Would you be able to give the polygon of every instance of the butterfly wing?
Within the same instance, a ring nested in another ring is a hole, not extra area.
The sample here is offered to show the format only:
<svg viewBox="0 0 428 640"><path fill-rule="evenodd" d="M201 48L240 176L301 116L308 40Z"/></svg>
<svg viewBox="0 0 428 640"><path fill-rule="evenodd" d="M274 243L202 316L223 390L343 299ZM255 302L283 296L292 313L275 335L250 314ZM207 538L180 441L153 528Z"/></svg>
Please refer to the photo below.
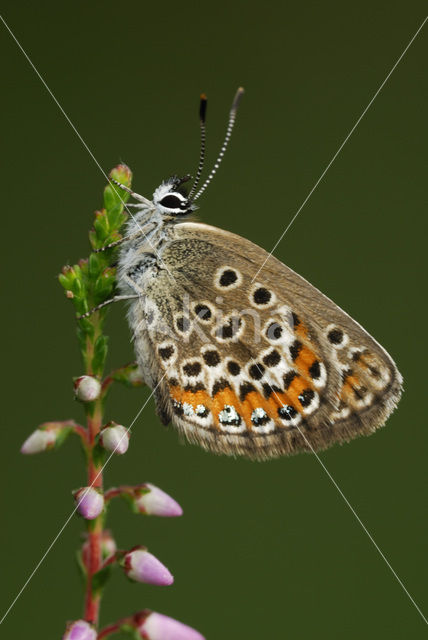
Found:
<svg viewBox="0 0 428 640"><path fill-rule="evenodd" d="M253 277L268 256L264 250L239 236L204 224L187 222L174 226L170 241L162 249L162 268L145 288L145 310L141 301L131 307L131 324L134 328L137 356L148 383L155 391L158 412L164 423L172 422L187 439L215 452L261 459L328 447L334 443L347 441L361 434L370 434L383 424L399 400L401 389L401 376L389 355L364 329L318 290L274 257L270 257L253 283Z"/></svg>

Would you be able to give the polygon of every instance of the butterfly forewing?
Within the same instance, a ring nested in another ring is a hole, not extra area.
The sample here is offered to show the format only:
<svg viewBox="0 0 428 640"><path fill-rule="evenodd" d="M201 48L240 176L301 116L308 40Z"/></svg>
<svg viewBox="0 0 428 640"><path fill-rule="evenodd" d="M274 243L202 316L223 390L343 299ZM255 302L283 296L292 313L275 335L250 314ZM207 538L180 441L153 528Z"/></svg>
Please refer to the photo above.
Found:
<svg viewBox="0 0 428 640"><path fill-rule="evenodd" d="M238 236L200 223L182 223L173 227L161 252L162 267L153 279L145 282L144 296L130 310L138 359L148 382L154 389L159 414L164 423L172 422L188 439L216 452L262 458L321 448L371 432L383 424L400 396L401 378L391 358L356 322L310 284L272 256L253 283L252 278L267 256L265 250Z"/></svg>

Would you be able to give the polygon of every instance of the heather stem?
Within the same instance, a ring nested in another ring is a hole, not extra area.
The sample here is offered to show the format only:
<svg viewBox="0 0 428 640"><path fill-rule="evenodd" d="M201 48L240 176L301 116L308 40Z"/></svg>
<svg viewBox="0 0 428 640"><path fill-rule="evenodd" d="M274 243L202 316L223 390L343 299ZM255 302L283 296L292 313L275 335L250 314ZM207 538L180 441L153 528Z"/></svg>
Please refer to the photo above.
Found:
<svg viewBox="0 0 428 640"><path fill-rule="evenodd" d="M96 252L121 239L120 230L127 217L123 210L124 203L129 197L127 193L120 192L109 183L104 190L104 207L95 213L93 227L89 233L90 244L93 251L87 259L80 260L77 264L64 266L59 276L60 285L64 288L67 299L73 303L78 321L77 334L84 367L84 375L74 380L76 398L83 403L86 415L86 427L70 423L69 428L80 436L87 459L87 487L96 488L91 494L103 493L102 467L105 454L98 437L104 422L104 400L111 382L117 379L131 387L141 384L135 365L128 365L112 373L101 389L102 379L108 348L108 339L103 333L103 325L106 314L105 309L86 315L90 311L113 296L116 284L115 278L116 272L115 267L111 265L112 251ZM86 578L84 620L98 629L101 591L104 584L99 574L103 561L104 513L95 518L82 512L87 528L87 538L79 556L79 565L84 571ZM131 186L132 172L124 165L119 165L110 172L110 177L127 187ZM51 445L46 439L32 444L32 448ZM88 493L83 486L75 495L81 491ZM28 453L33 452L27 444Z"/></svg>
<svg viewBox="0 0 428 640"><path fill-rule="evenodd" d="M135 620L133 616L131 616L117 621L117 622L109 625L103 628L99 633L96 640L101 640L111 635L120 631L122 627L126 625L131 628L135 628Z"/></svg>
<svg viewBox="0 0 428 640"><path fill-rule="evenodd" d="M103 528L103 513L94 520L89 523L88 543L87 576L85 603L85 620L98 628L100 603L101 595L93 593L93 576L101 569L102 559L101 543ZM88 485L103 490L102 462L95 462L93 454L97 436L103 423L103 400L99 398L94 402L88 405L86 410L88 437ZM92 375L92 361L95 341L101 332L96 318L94 318L95 332L92 341L88 337L87 344L86 371L87 375Z"/></svg>

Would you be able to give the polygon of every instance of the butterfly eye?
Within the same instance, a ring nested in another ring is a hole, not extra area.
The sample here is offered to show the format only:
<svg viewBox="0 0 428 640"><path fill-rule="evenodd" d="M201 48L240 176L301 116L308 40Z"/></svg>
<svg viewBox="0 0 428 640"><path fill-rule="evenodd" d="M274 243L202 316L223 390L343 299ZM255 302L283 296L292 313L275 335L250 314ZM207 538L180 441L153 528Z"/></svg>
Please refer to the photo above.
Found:
<svg viewBox="0 0 428 640"><path fill-rule="evenodd" d="M178 196L169 194L162 198L158 203L165 207L172 209L177 209L183 208L184 203L183 202Z"/></svg>

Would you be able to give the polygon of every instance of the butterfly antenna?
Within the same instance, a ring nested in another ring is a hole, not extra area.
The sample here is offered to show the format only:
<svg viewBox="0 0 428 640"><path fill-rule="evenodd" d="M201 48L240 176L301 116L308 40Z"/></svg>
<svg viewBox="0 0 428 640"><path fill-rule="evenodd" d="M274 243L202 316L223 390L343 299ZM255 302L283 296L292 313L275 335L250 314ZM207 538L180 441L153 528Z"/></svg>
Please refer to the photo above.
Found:
<svg viewBox="0 0 428 640"><path fill-rule="evenodd" d="M192 199L194 201L200 197L200 196L205 190L217 171L223 158L229 142L235 122L237 110L244 91L244 90L241 86L237 91L234 98L230 112L228 124L224 141L219 154L212 170L202 186L197 193Z"/></svg>
<svg viewBox="0 0 428 640"><path fill-rule="evenodd" d="M188 198L190 199L192 195L195 191L200 179L204 165L205 155L206 129L206 120L207 98L205 94L201 94L200 99L199 120L200 118L200 152L199 163L197 173L193 184L189 193Z"/></svg>

